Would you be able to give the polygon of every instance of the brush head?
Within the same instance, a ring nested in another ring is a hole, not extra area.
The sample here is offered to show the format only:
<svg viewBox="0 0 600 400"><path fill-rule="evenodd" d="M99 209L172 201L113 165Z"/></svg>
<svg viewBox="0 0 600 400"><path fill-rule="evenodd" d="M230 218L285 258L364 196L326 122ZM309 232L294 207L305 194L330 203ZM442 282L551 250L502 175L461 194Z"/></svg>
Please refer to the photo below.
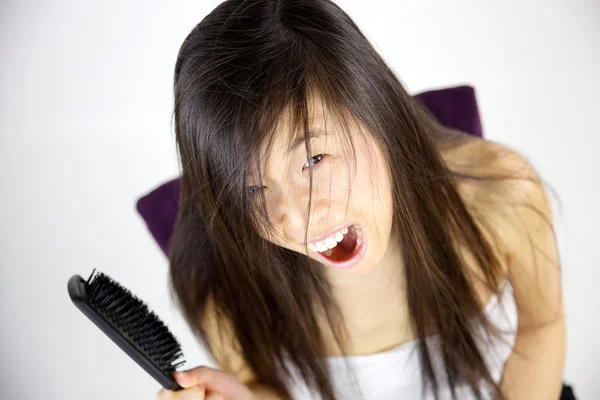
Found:
<svg viewBox="0 0 600 400"><path fill-rule="evenodd" d="M117 344L167 389L176 390L181 389L172 378L172 374L184 363L181 347L177 340L164 323L148 308L146 304L134 295L127 289L103 273L96 273L95 269L87 281L76 275L70 279L68 287L69 293L75 305L83 312Z"/></svg>

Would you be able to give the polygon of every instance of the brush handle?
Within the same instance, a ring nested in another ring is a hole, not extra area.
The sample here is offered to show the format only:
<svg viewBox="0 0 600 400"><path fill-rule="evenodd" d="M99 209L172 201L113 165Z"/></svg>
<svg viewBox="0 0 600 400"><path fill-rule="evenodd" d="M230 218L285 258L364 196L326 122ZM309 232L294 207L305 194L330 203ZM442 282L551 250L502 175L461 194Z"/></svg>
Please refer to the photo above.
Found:
<svg viewBox="0 0 600 400"><path fill-rule="evenodd" d="M125 337L121 334L117 327L111 322L107 320L97 311L91 306L88 300L86 289L86 281L78 275L74 275L68 282L68 292L73 303L98 327L115 343L160 384L166 389L174 391L183 389L170 375L162 371L152 362Z"/></svg>

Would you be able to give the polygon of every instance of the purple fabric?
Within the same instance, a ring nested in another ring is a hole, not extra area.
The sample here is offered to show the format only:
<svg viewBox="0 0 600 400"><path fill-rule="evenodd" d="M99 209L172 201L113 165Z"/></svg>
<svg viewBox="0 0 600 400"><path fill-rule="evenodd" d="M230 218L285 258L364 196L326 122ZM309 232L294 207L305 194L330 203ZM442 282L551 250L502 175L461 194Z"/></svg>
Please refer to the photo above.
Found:
<svg viewBox="0 0 600 400"><path fill-rule="evenodd" d="M150 232L164 253L168 255L168 250L170 239L176 220L179 207L180 178L176 178L161 185L137 201L137 210L144 220Z"/></svg>
<svg viewBox="0 0 600 400"><path fill-rule="evenodd" d="M443 125L463 131L482 138L482 128L474 88L467 86L454 87L420 93L415 96L438 120ZM168 254L169 242L176 220L178 212L180 186L179 177L161 185L142 197L137 202L137 210L144 220L151 234L165 254Z"/></svg>
<svg viewBox="0 0 600 400"><path fill-rule="evenodd" d="M479 137L483 137L481 122L474 88L467 86L460 86L458 87L429 91L413 96L418 100L430 111L441 124Z"/></svg>

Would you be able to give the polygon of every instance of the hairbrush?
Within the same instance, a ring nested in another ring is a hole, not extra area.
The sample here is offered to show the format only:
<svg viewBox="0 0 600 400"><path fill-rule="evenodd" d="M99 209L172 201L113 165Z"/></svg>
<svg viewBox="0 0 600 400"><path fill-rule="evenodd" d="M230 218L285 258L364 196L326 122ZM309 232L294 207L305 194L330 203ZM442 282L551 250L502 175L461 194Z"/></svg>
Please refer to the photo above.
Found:
<svg viewBox="0 0 600 400"><path fill-rule="evenodd" d="M162 321L138 298L127 289L106 275L100 272L96 274L95 268L87 281L76 275L72 276L68 282L68 292L74 304L115 343L165 388L169 390L178 390L182 389L173 378L173 374L184 362L181 347L177 340Z"/></svg>

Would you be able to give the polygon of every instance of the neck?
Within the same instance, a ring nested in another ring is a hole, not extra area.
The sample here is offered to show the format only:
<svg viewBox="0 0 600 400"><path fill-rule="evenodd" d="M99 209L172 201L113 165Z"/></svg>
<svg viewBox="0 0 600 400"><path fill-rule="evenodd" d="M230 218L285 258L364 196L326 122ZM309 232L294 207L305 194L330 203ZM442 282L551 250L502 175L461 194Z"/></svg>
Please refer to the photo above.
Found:
<svg viewBox="0 0 600 400"><path fill-rule="evenodd" d="M327 323L322 321L325 338L328 345L324 351L329 355L354 354L368 354L390 348L408 339L410 332L402 329L407 326L404 271L401 252L398 248L398 242L390 242L383 257L374 266L366 266L362 271L337 271L323 265L325 276L331 285L333 295L342 314L344 327L343 340L344 344L338 344L334 339ZM339 345L345 346L343 352Z"/></svg>
<svg viewBox="0 0 600 400"><path fill-rule="evenodd" d="M392 294L396 296L401 293L404 286L404 274L402 256L397 240L390 239L386 252L382 258L373 266L364 266L361 271L338 271L323 265L325 275L331 285L334 295L342 308L348 306L355 307L371 307L380 304Z"/></svg>

